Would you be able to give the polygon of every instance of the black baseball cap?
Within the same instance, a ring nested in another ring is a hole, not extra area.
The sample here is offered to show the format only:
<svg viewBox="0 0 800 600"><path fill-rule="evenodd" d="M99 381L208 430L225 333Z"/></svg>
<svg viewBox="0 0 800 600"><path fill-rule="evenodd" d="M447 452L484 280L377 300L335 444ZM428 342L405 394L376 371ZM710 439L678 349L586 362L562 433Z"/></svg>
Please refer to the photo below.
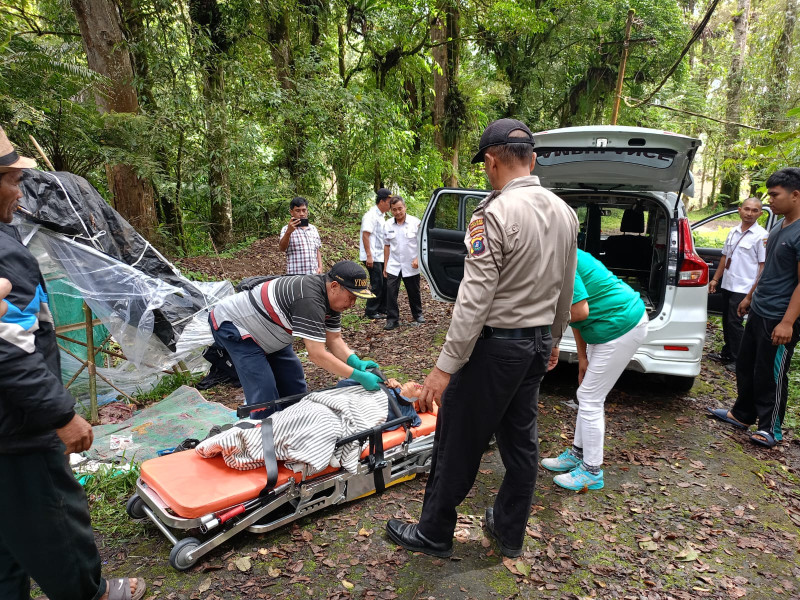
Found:
<svg viewBox="0 0 800 600"><path fill-rule="evenodd" d="M386 188L381 188L377 190L376 195L378 200L381 200L391 196L392 194L391 190L390 190Z"/></svg>
<svg viewBox="0 0 800 600"><path fill-rule="evenodd" d="M375 298L375 296L370 290L367 272L359 265L352 261L341 261L334 264L328 273L331 280L336 282L359 298Z"/></svg>
<svg viewBox="0 0 800 600"><path fill-rule="evenodd" d="M504 145L514 143L522 143L534 146L533 134L527 126L521 121L514 119L505 118L491 122L485 129L480 139L478 152L474 156L471 162L472 164L484 162L484 154L486 149L493 146ZM511 134L520 131L525 133L527 137L510 137Z"/></svg>

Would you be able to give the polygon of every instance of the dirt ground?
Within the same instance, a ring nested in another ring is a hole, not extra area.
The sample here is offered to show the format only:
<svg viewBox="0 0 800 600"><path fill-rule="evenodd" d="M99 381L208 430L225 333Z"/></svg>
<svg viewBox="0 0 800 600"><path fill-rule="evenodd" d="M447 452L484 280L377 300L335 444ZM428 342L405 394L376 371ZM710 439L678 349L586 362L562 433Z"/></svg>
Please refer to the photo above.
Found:
<svg viewBox="0 0 800 600"><path fill-rule="evenodd" d="M441 560L400 550L385 537L384 528L387 518L416 519L420 514L426 476L399 485L382 494L322 511L266 535L244 533L211 552L189 571L179 574L167 564L171 545L152 524L142 522L131 539L100 537L106 573L143 576L150 583L146 599L203 600L267 598L316 599L369 598L394 599L585 598L672 599L707 598L800 598L800 440L794 431L786 431L785 441L772 451L753 446L743 433L705 417L705 408L728 406L736 388L732 375L709 361L691 391L683 395L668 391L658 377L627 373L607 399L605 490L581 494L565 491L552 484L552 474L541 469L523 557L505 560L481 532L481 519L505 473L495 447L487 450L475 485L461 508L453 558ZM449 322L450 307L432 301L424 289L426 324L413 326L401 291L401 318L407 322L399 330L384 332L383 323L364 320L358 306L345 320L347 342L362 355L376 359L390 375L421 380L436 358ZM539 433L542 457L556 455L571 441L575 415L576 369L561 365L544 380L541 392ZM182 267L248 275L264 272L269 260L254 246L222 266L187 258ZM241 401L239 390L215 388L206 397L234 405ZM307 373L311 389L331 385L331 378L310 364ZM709 350L718 335L712 326L707 345ZM262 245L271 254L276 241Z"/></svg>

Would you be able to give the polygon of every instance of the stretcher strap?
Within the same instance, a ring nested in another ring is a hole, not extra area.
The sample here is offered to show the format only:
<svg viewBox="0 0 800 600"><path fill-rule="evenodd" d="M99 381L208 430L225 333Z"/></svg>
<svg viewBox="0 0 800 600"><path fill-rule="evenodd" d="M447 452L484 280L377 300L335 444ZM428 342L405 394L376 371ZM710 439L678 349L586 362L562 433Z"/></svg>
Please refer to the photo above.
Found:
<svg viewBox="0 0 800 600"><path fill-rule="evenodd" d="M268 479L264 491L268 491L275 487L278 479L278 467L274 445L273 430L271 418L267 418L262 421L261 426L262 441L266 471Z"/></svg>
<svg viewBox="0 0 800 600"><path fill-rule="evenodd" d="M373 472L373 476L376 494L381 494L386 489L383 469L387 466L384 456L384 452L382 431L373 430L369 440L369 465Z"/></svg>

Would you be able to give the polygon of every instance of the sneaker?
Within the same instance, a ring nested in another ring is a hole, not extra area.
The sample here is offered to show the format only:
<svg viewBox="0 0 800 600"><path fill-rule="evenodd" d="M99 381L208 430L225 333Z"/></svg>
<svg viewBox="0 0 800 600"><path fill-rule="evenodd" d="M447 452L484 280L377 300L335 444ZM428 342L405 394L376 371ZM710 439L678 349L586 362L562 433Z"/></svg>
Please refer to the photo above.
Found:
<svg viewBox="0 0 800 600"><path fill-rule="evenodd" d="M541 462L542 467L554 472L566 472L570 471L580 464L580 460L571 451L571 449L567 449L555 458L544 458Z"/></svg>
<svg viewBox="0 0 800 600"><path fill-rule="evenodd" d="M603 471L601 470L596 476L585 469L582 462L571 471L558 475L553 478L554 483L564 488L576 491L580 491L584 489L595 490L602 489L604 485Z"/></svg>

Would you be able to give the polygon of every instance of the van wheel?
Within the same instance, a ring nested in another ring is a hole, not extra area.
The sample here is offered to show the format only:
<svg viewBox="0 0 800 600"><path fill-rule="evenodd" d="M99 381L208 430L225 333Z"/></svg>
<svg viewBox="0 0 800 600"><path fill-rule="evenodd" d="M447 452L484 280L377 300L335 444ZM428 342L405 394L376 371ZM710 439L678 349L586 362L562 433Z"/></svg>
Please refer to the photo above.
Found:
<svg viewBox="0 0 800 600"><path fill-rule="evenodd" d="M695 381L695 377L691 377L670 375L665 375L665 382L668 388L674 391L683 393L688 392L692 389Z"/></svg>

